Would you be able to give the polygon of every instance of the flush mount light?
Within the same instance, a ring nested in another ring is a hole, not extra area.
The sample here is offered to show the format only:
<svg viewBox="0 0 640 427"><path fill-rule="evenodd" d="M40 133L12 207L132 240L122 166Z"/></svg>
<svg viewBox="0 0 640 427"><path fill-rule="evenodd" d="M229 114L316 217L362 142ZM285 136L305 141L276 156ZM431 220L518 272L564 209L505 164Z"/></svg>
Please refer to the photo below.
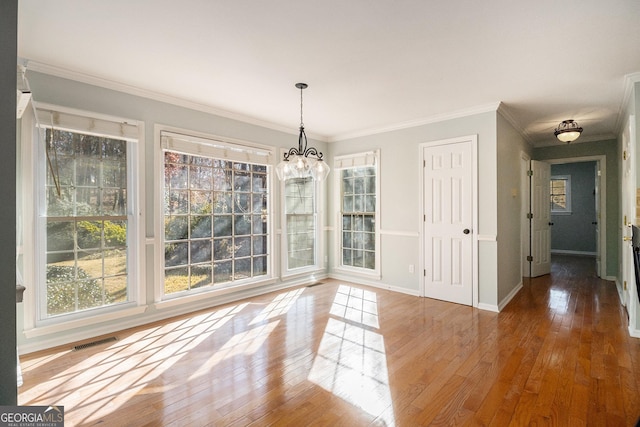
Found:
<svg viewBox="0 0 640 427"><path fill-rule="evenodd" d="M558 126L555 130L554 134L560 141L564 142L569 143L575 140L580 136L583 129L582 127L579 127L578 123L573 120L563 120Z"/></svg>
<svg viewBox="0 0 640 427"><path fill-rule="evenodd" d="M305 83L298 83L294 86L300 90L300 121L298 147L291 147L288 152L284 154L284 159L276 166L276 173L279 179L283 181L292 178L301 178L312 177L314 180L321 181L325 179L329 173L330 169L323 159L323 154L314 147L308 147L307 142L307 138L304 130L303 117L303 98L302 91L309 86Z"/></svg>

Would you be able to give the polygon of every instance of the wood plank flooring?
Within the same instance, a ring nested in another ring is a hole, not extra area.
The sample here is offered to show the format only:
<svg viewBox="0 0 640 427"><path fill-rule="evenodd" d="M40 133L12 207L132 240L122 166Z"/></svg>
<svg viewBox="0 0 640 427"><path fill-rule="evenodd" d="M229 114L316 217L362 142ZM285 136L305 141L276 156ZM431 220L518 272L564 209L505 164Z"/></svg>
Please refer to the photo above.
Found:
<svg viewBox="0 0 640 427"><path fill-rule="evenodd" d="M500 315L468 307L335 281L271 294L115 334L119 340L74 352L68 346L21 357L24 379L19 396L20 405L64 405L66 425L147 426L269 426L379 426L460 425L512 426L543 425L570 426L634 426L640 415L640 340L628 336L625 311L620 304L614 283L595 278L592 258L565 257L554 259L552 275L525 280L524 287Z"/></svg>

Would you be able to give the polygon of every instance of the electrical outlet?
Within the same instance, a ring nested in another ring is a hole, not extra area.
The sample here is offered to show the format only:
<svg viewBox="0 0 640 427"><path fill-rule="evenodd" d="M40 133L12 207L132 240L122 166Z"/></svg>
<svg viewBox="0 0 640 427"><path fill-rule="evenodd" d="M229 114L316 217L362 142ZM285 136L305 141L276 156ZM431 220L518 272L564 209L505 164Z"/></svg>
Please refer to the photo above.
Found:
<svg viewBox="0 0 640 427"><path fill-rule="evenodd" d="M409 273L412 273L413 275L414 271L414 266L415 265L411 264L409 266Z"/></svg>

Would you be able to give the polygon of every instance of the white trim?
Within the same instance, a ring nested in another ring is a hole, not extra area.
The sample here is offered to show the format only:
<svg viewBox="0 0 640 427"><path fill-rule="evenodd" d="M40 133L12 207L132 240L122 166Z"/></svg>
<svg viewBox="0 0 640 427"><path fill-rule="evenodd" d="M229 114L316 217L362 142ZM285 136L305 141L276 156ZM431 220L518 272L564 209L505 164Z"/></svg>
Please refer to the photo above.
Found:
<svg viewBox="0 0 640 427"><path fill-rule="evenodd" d="M489 304L483 303L478 303L477 307L478 309L492 312L499 313L500 311L499 307L496 305Z"/></svg>
<svg viewBox="0 0 640 427"><path fill-rule="evenodd" d="M417 157L419 161L420 178L419 189L419 216L421 225L419 235L420 240L419 251L420 262L419 265L421 272L426 270L424 255L426 252L425 246L424 223L424 218L426 214L424 210L424 194L425 190L424 185L425 174L424 161L424 149L428 147L453 144L458 143L470 142L472 147L472 229L472 306L480 308L479 304L479 278L478 253L479 249L478 244L480 236L478 232L478 134L427 142L419 144L419 154ZM426 296L426 277L422 276L420 280L420 292L421 296ZM492 241L496 241L496 236L482 236L487 237Z"/></svg>
<svg viewBox="0 0 640 427"><path fill-rule="evenodd" d="M455 111L448 113L438 114L419 119L402 122L385 126L372 128L330 136L327 139L328 142L335 142L367 136L417 127L420 126L454 119L463 118L468 116L490 112L495 112L499 110L500 102L496 102L477 106Z"/></svg>
<svg viewBox="0 0 640 427"><path fill-rule="evenodd" d="M624 92L618 111L616 118L616 121L614 129L616 130L618 135L622 134L626 123L626 113L627 107L630 101L631 96L633 92L633 88L635 83L640 82L640 72L637 72L626 75L624 81Z"/></svg>
<svg viewBox="0 0 640 427"><path fill-rule="evenodd" d="M494 242L497 241L497 236L495 235L477 235L477 240L480 241L490 241Z"/></svg>

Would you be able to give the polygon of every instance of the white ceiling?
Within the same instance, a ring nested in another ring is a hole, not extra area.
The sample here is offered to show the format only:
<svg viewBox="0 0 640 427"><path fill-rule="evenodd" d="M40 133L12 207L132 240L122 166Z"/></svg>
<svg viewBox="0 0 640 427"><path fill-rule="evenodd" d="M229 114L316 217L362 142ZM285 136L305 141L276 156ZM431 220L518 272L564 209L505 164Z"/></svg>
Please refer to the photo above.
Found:
<svg viewBox="0 0 640 427"><path fill-rule="evenodd" d="M19 0L18 56L32 63L89 76L180 99L293 130L299 125L300 93L293 85L300 81L310 84L304 92L304 123L309 134L331 141L481 109L503 102L511 119L532 144L542 145L553 141L553 130L562 119L575 119L585 129L581 141L615 137L624 95L625 76L640 71L640 0L496 0L488 1L452 0L253 0Z"/></svg>

